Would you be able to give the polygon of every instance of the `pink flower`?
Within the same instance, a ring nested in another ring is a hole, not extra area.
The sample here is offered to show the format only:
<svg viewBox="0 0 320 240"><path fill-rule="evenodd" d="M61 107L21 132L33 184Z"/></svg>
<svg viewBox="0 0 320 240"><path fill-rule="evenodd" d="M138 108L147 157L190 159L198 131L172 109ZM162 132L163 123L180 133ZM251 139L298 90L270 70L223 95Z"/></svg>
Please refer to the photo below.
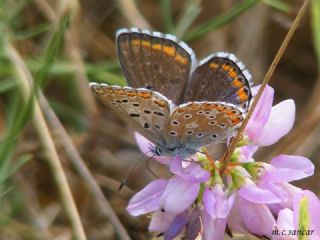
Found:
<svg viewBox="0 0 320 240"><path fill-rule="evenodd" d="M193 162L187 161L178 156L172 157L154 156L154 144L139 134L135 135L140 148L146 155L154 158L159 162L167 165L173 176L168 179L156 179L132 197L126 210L134 216L149 213L153 214L148 230L161 232L165 240L173 239L183 231L186 238L194 239L201 235L204 240L223 240L227 224L231 232L237 232L251 234L260 237L273 237L272 232L275 228L284 229L297 229L297 221L302 218L297 217L299 200L307 198L310 204L308 210L314 212L309 214L311 227L318 230L320 224L314 213L320 210L319 200L310 193L294 186L290 182L310 176L314 173L314 166L310 160L302 156L282 155L277 156L268 163L255 161L254 154L260 146L265 146L273 144L290 131L294 122L295 106L292 100L286 100L272 107L274 91L271 87L267 86L253 114L245 131L248 141L242 141L244 145L236 149L222 176L221 168L224 163L219 160L212 159L204 154L198 154L192 157Z"/></svg>
<svg viewBox="0 0 320 240"><path fill-rule="evenodd" d="M319 216L320 208L320 201L315 194L310 191L306 190L294 196L293 209L285 208L279 211L276 223L273 228L274 230L272 237L273 240L298 240L299 238L298 230L303 231L303 236L307 236L309 240L316 240L320 239L320 220ZM302 215L299 215L304 212L302 208L305 208L305 213Z"/></svg>
<svg viewBox="0 0 320 240"><path fill-rule="evenodd" d="M270 210L266 204L260 203L255 203L247 200L240 196L237 196L234 206L229 217L228 224L229 228L233 231L243 233L250 233L257 236L271 236L272 230L273 225L275 224L275 220Z"/></svg>
<svg viewBox="0 0 320 240"><path fill-rule="evenodd" d="M244 165L253 176L257 175L255 182L249 181L241 187L238 191L237 203L232 211L228 225L234 231L247 232L259 236L271 236L272 225L274 222L273 214L276 215L283 209L287 207L293 208L293 200L296 195L303 191L287 182L304 178L313 174L314 168L313 163L308 159L300 156L280 155L271 160L270 164L264 163L257 163L262 167L263 171L256 174L252 171L256 170L260 172L261 168L251 167L258 164L254 162L249 162Z"/></svg>
<svg viewBox="0 0 320 240"><path fill-rule="evenodd" d="M274 96L274 89L267 85L252 115L245 130L245 132L250 140L255 145L264 146L268 146L273 144L290 131L293 125L295 117L295 105L293 100L286 100L272 107L272 104Z"/></svg>
<svg viewBox="0 0 320 240"><path fill-rule="evenodd" d="M224 234L227 222L227 219L232 208L234 203L235 195L227 193L227 191L223 191L222 184L216 184L212 190L207 187L204 191L203 198L204 210L202 215L204 228L203 233L204 231L204 239L213 240L221 240L224 238Z"/></svg>
<svg viewBox="0 0 320 240"><path fill-rule="evenodd" d="M135 216L155 211L151 222L149 228L154 231L165 232L175 217L187 209L194 202L198 195L200 188L200 183L207 181L210 173L204 170L197 164L191 164L183 169L181 159L175 156L172 160L170 168L176 175L169 180L161 179L156 180L147 185L144 189L134 195L132 199L131 199L127 208L130 214Z"/></svg>

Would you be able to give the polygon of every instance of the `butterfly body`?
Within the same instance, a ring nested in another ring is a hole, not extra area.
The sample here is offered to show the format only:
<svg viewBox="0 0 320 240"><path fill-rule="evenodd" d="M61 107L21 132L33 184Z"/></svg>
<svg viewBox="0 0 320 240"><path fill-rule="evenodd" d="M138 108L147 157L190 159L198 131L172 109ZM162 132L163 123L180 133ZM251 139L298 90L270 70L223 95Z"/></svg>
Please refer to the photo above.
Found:
<svg viewBox="0 0 320 240"><path fill-rule="evenodd" d="M224 142L235 133L243 119L243 115L248 107L251 96L249 79L250 75L241 63L232 54L220 53L214 54L203 60L198 65L192 50L184 43L177 41L174 36L144 30L130 29L119 30L117 37L118 53L123 72L127 80L129 87L112 86L105 84L90 83L91 89L101 102L109 107L136 130L156 145L152 150L157 155L173 156L178 155L185 157L195 153L199 147L214 143Z"/></svg>

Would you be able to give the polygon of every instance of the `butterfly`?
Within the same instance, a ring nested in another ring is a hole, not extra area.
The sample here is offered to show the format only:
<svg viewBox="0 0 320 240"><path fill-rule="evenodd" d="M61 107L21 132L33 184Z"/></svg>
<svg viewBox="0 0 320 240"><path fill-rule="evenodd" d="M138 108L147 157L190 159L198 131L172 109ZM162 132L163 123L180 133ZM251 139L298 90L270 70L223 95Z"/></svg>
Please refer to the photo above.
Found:
<svg viewBox="0 0 320 240"><path fill-rule="evenodd" d="M156 145L152 150L155 155L173 156L177 155L185 157L195 153L198 148L213 143L224 142L237 131L249 106L252 97L251 88L251 75L244 65L232 54L221 52L213 54L198 62L193 51L189 46L172 35L132 28L118 30L116 36L117 51L123 73L128 83L128 87L94 83L89 84L96 97L141 134Z"/></svg>

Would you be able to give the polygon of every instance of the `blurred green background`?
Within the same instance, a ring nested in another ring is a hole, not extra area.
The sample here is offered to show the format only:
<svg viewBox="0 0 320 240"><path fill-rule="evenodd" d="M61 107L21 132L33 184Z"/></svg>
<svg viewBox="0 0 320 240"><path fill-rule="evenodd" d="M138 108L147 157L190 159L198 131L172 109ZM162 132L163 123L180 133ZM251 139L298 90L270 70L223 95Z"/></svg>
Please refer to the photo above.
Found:
<svg viewBox="0 0 320 240"><path fill-rule="evenodd" d="M149 216L136 218L129 216L125 209L130 197L154 178L144 164L128 179L128 186L118 192L119 182L126 176L137 159L141 157L131 130L105 107L96 102L89 89L88 82L93 81L121 85L125 85L116 54L114 34L117 29L125 27L146 28L173 34L187 42L194 50L200 59L213 52L222 51L232 52L245 63L252 74L255 86L261 82L281 43L301 5L302 1L296 0L202 0L117 0L0 0L0 207L0 239L84 239L79 219L82 223L87 239L126 239L149 239L153 236L147 230ZM313 177L297 182L297 186L309 189L319 194L320 184L319 155L320 111L320 0L313 0L276 70L270 83L275 89L275 103L290 98L295 100L297 111L295 126L292 132L275 145L261 149L258 153L256 159L267 161L279 153L304 155L312 160L317 169ZM150 167L159 176L164 176L168 173L163 166L150 161ZM74 203L79 211L74 211Z"/></svg>

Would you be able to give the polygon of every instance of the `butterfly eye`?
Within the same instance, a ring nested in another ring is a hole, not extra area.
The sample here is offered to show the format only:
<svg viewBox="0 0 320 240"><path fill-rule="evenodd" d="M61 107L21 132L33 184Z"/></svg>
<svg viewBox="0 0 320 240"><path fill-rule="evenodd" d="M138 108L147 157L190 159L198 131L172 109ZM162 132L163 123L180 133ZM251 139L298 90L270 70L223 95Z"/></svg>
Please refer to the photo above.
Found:
<svg viewBox="0 0 320 240"><path fill-rule="evenodd" d="M160 156L162 151L159 147L157 147L154 149L154 153L158 156Z"/></svg>

